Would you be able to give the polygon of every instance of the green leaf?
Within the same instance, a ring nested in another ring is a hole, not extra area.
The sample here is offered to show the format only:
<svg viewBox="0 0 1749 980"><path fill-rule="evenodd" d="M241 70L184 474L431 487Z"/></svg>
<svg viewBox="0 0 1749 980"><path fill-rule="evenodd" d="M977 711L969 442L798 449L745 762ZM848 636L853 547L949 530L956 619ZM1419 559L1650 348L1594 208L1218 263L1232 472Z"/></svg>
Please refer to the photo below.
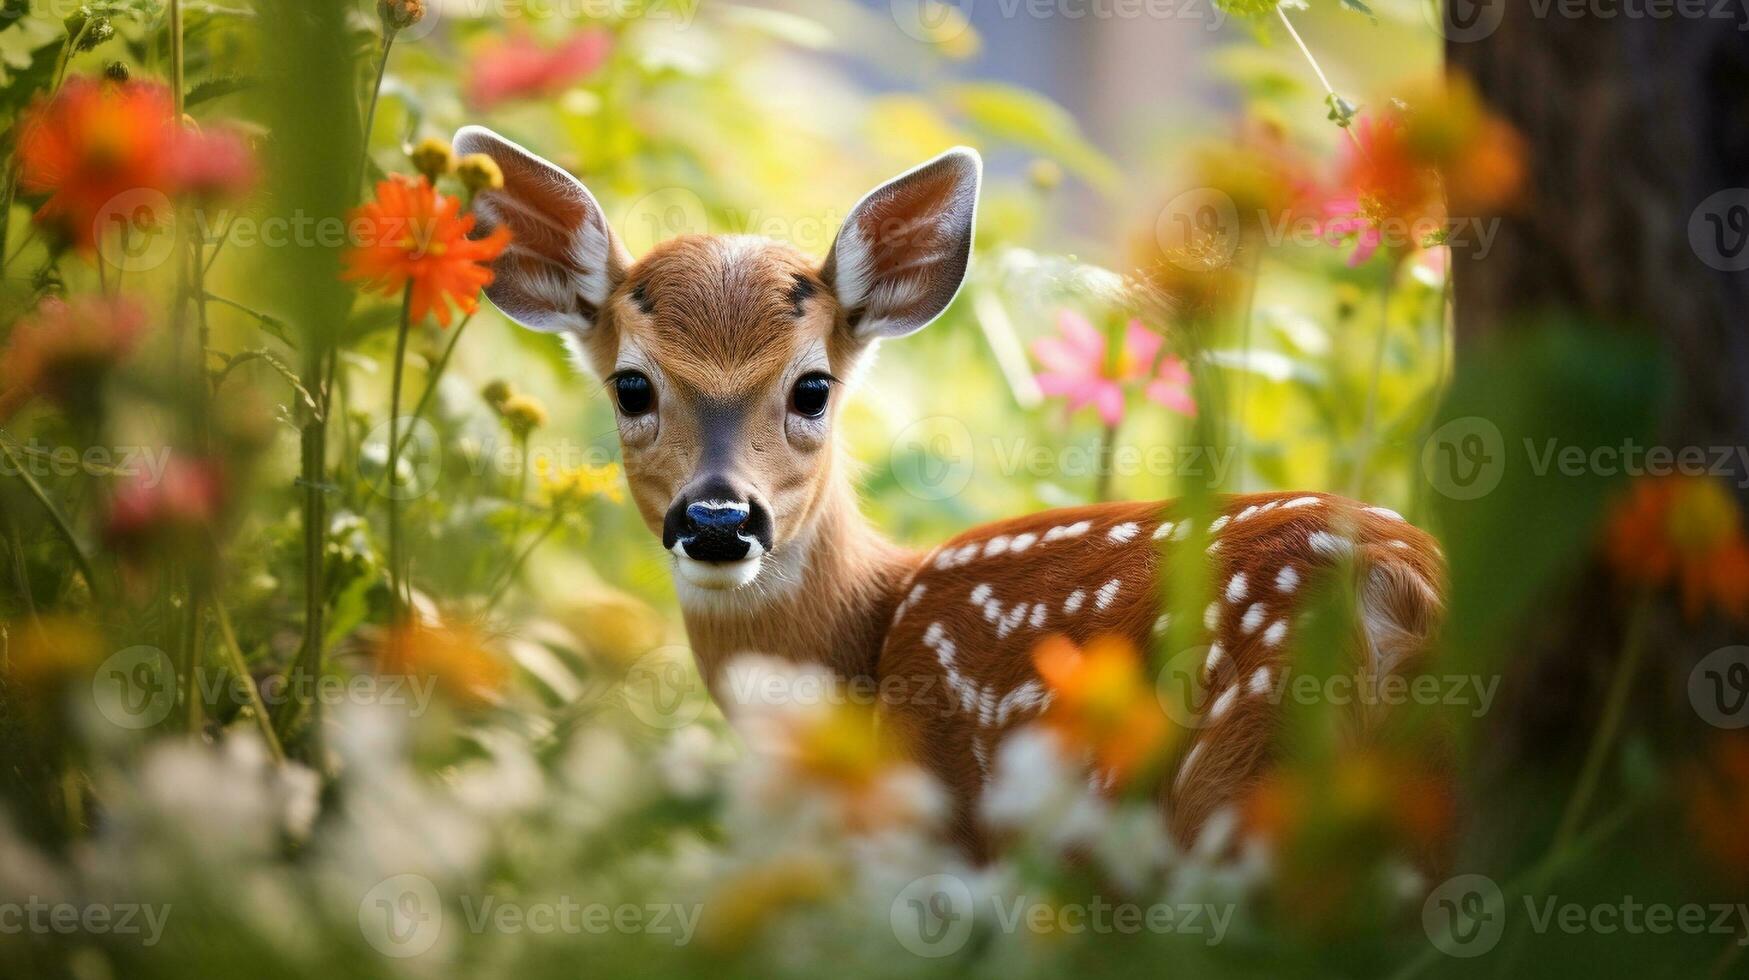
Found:
<svg viewBox="0 0 1749 980"><path fill-rule="evenodd" d="M1328 119L1343 128L1349 127L1358 111L1358 107L1351 102L1334 93L1329 93L1325 99L1325 103L1329 108Z"/></svg>
<svg viewBox="0 0 1749 980"><path fill-rule="evenodd" d="M256 79L245 76L222 76L201 81L188 89L185 98L185 106L190 109L201 104L232 94L254 88L259 84Z"/></svg>
<svg viewBox="0 0 1749 980"><path fill-rule="evenodd" d="M1376 23L1377 19L1375 14L1368 4L1360 0L1341 0L1341 4L1343 8L1366 16L1371 19Z"/></svg>
<svg viewBox="0 0 1749 980"><path fill-rule="evenodd" d="M28 65L9 71L4 87L0 87L0 115L16 117L30 102L38 92L46 89L52 81L64 44L60 39L33 49Z"/></svg>
<svg viewBox="0 0 1749 980"><path fill-rule="evenodd" d="M942 95L974 127L994 138L1006 141L1053 159L1106 193L1115 192L1121 183L1120 172L1113 162L1085 138L1076 120L1066 109L1041 94L999 83L969 83L949 87Z"/></svg>

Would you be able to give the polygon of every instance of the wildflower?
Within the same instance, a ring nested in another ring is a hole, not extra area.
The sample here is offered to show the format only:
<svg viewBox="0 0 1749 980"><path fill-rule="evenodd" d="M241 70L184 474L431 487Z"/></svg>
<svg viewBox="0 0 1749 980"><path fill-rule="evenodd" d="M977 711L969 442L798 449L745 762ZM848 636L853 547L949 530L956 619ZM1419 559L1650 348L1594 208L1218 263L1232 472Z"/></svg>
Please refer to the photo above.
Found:
<svg viewBox="0 0 1749 980"><path fill-rule="evenodd" d="M548 414L544 405L535 397L523 394L513 394L504 401L499 410L506 424L517 438L526 439L532 431L544 427L548 421Z"/></svg>
<svg viewBox="0 0 1749 980"><path fill-rule="evenodd" d="M120 61L113 61L106 64L104 68L104 80L115 83L126 83L131 79L130 71L125 63Z"/></svg>
<svg viewBox="0 0 1749 980"><path fill-rule="evenodd" d="M1466 76L1454 75L1406 95L1408 108L1404 111L1403 142L1413 158L1438 170L1453 207L1469 217L1512 203L1523 183L1525 151L1522 140L1512 126L1488 111L1471 81Z"/></svg>
<svg viewBox="0 0 1749 980"><path fill-rule="evenodd" d="M481 397L496 410L501 412L504 404L512 395L512 388L507 381L500 379L494 379L481 388Z"/></svg>
<svg viewBox="0 0 1749 980"><path fill-rule="evenodd" d="M173 167L173 179L178 190L204 200L238 197L247 192L256 180L257 170L255 158L247 140L241 133L231 129L216 129L204 132L186 127L180 135Z"/></svg>
<svg viewBox="0 0 1749 980"><path fill-rule="evenodd" d="M440 178L449 174L455 167L452 147L447 141L434 137L429 137L422 140L411 150L409 157L416 170L423 175L434 185Z"/></svg>
<svg viewBox="0 0 1749 980"><path fill-rule="evenodd" d="M68 616L45 616L32 622L15 624L10 631L11 641L4 667L6 675L25 690L40 695L51 695L60 684L89 670L103 657L104 644L97 630L83 620Z"/></svg>
<svg viewBox="0 0 1749 980"><path fill-rule="evenodd" d="M479 291L494 279L488 264L497 258L509 243L510 233L501 225L483 239L469 239L476 223L473 214L461 214L458 199L438 193L427 180L414 180L396 175L378 184L375 199L354 212L354 227L362 227L368 238L347 252L345 278L390 296L411 286L409 317L417 322L432 314L446 328L452 320L451 304L469 314L477 310Z"/></svg>
<svg viewBox="0 0 1749 980"><path fill-rule="evenodd" d="M0 386L18 403L36 394L79 414L93 414L104 377L135 347L147 321L145 311L128 298L81 295L69 301L56 297L45 298L36 310L17 321L0 364Z"/></svg>
<svg viewBox="0 0 1749 980"><path fill-rule="evenodd" d="M1738 882L1749 882L1749 836L1743 835L1743 828L1749 824L1749 734L1719 734L1703 765L1691 767L1686 781L1688 821L1694 832L1698 847L1710 866L1723 877Z"/></svg>
<svg viewBox="0 0 1749 980"><path fill-rule="evenodd" d="M211 530L219 518L224 498L224 481L217 462L171 456L160 474L136 473L115 491L109 505L103 533L105 543L129 561L140 562L180 556L191 557L211 551Z"/></svg>
<svg viewBox="0 0 1749 980"><path fill-rule="evenodd" d="M466 709L479 709L498 703L509 676L509 669L503 659L486 649L482 637L470 628L448 624L428 624L407 622L393 627L377 648L377 668L386 675L429 679L456 705Z"/></svg>
<svg viewBox="0 0 1749 980"><path fill-rule="evenodd" d="M1656 589L1674 582L1680 590L1684 613L1691 619L1698 618L1709 604L1739 621L1749 621L1749 540L1745 539L1739 507L1721 482L1708 477L1675 475L1637 480L1606 521L1604 548L1608 562L1623 582Z"/></svg>
<svg viewBox="0 0 1749 980"><path fill-rule="evenodd" d="M52 99L39 99L23 116L19 148L20 182L25 193L48 196L34 219L80 249L93 249L102 230L104 212L120 195L142 191L175 192L174 173L176 136L172 121L171 93L159 84L137 82L115 85L77 77L68 81Z"/></svg>
<svg viewBox="0 0 1749 980"><path fill-rule="evenodd" d="M612 48L612 36L600 29L589 29L578 32L551 49L542 46L529 32L521 31L483 48L472 61L466 87L469 101L477 108L487 108L512 99L533 98L556 93L593 73L605 62Z"/></svg>
<svg viewBox="0 0 1749 980"><path fill-rule="evenodd" d="M386 31L392 33L401 31L418 23L425 18L427 0L377 0L378 15Z"/></svg>
<svg viewBox="0 0 1749 980"><path fill-rule="evenodd" d="M1171 735L1166 717L1145 674L1142 657L1132 645L1118 637L1099 637L1082 649L1063 636L1055 636L1042 642L1034 652L1034 665L1052 694L1052 702L1042 720L1071 744L1091 755L1095 768L1120 785L1158 760Z"/></svg>
<svg viewBox="0 0 1749 980"><path fill-rule="evenodd" d="M470 193L476 194L481 191L502 189L504 185L504 178L501 168L490 156L480 153L465 155L456 165L456 174Z"/></svg>
<svg viewBox="0 0 1749 980"><path fill-rule="evenodd" d="M1359 266L1371 258L1384 244L1402 252L1420 244L1403 238L1412 230L1436 231L1444 228L1445 212L1437 172L1412 154L1404 139L1404 122L1400 113L1362 117L1352 130L1358 144L1344 144L1345 155L1339 189L1325 205L1324 238L1332 244L1354 243L1349 266Z"/></svg>
<svg viewBox="0 0 1749 980"><path fill-rule="evenodd" d="M536 470L541 490L552 510L575 510L594 498L602 497L616 503L623 499L620 468L617 464L587 465L560 470L544 457L536 461Z"/></svg>
<svg viewBox="0 0 1749 980"><path fill-rule="evenodd" d="M1128 388L1144 383L1149 397L1183 414L1194 414L1194 406L1180 389L1189 376L1183 364L1170 356L1155 364L1164 340L1134 319L1127 324L1124 343L1114 359L1108 354L1106 337L1078 313L1063 309L1058 316L1058 336L1041 338L1032 345L1033 353L1047 369L1036 378L1044 394L1067 399L1071 411L1092 404L1107 427L1114 428L1122 421Z"/></svg>

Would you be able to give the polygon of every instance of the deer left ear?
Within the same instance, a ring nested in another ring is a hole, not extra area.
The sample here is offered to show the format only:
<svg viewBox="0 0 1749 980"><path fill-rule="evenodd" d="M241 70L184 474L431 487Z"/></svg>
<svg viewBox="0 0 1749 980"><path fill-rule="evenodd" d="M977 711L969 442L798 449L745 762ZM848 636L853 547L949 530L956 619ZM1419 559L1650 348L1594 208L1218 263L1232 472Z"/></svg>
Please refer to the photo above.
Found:
<svg viewBox="0 0 1749 980"><path fill-rule="evenodd" d="M822 275L847 313L853 335L863 340L907 335L923 328L943 312L956 295L964 279L971 251L982 164L977 151L960 146L880 186L856 205L841 228L822 269Z"/></svg>

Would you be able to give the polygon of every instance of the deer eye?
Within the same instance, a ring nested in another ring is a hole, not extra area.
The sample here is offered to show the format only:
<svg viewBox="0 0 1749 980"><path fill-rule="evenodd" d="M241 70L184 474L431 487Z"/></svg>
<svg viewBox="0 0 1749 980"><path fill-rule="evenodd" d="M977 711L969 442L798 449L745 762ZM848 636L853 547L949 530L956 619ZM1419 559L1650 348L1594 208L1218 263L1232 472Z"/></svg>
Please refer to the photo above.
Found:
<svg viewBox="0 0 1749 980"><path fill-rule="evenodd" d="M613 386L620 411L628 417L640 416L649 412L653 406L654 398L654 389L648 377L641 373L629 370L613 377Z"/></svg>
<svg viewBox="0 0 1749 980"><path fill-rule="evenodd" d="M791 408L795 413L809 419L818 419L824 415L828 403L832 380L830 376L818 373L813 373L804 376L797 381L792 391Z"/></svg>

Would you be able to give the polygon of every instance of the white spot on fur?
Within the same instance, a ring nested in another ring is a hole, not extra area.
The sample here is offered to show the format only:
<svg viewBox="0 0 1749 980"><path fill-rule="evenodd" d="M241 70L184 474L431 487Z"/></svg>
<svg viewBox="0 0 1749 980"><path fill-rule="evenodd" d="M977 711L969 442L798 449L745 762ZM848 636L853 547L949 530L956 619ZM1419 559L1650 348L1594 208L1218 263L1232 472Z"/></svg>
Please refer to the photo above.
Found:
<svg viewBox="0 0 1749 980"><path fill-rule="evenodd" d="M1296 569L1291 566L1284 566L1278 573L1275 580L1275 586L1278 591L1285 593L1293 593L1300 581L1300 576Z"/></svg>
<svg viewBox="0 0 1749 980"><path fill-rule="evenodd" d="M1162 613L1156 619L1153 625L1152 630L1153 634L1157 636L1165 634L1170 627L1171 621L1171 613Z"/></svg>
<svg viewBox="0 0 1749 980"><path fill-rule="evenodd" d="M1014 553L1024 552L1038 541L1038 534L1031 532L1025 532L1014 537L1010 543L1009 550Z"/></svg>
<svg viewBox="0 0 1749 980"><path fill-rule="evenodd" d="M1302 496L1288 501L1282 504L1282 509L1294 509L1303 507L1316 505L1321 502L1321 498L1314 496Z"/></svg>
<svg viewBox="0 0 1749 980"><path fill-rule="evenodd" d="M1211 645L1205 661L1204 668L1205 675L1212 675L1219 665L1224 656L1224 650L1219 642Z"/></svg>
<svg viewBox="0 0 1749 980"><path fill-rule="evenodd" d="M1230 711L1239 693L1239 688L1236 684L1223 692L1211 706L1208 713L1211 720L1218 720Z"/></svg>
<svg viewBox="0 0 1749 980"><path fill-rule="evenodd" d="M1252 675L1249 681L1249 691L1255 695L1264 695L1269 691L1271 680L1271 675L1268 667L1259 667Z"/></svg>
<svg viewBox="0 0 1749 980"><path fill-rule="evenodd" d="M1240 625L1243 632L1248 635L1256 632L1266 617L1267 613L1262 603L1255 603L1247 609L1241 620Z"/></svg>
<svg viewBox="0 0 1749 980"><path fill-rule="evenodd" d="M1043 602L1034 604L1030 617L1029 622L1032 628L1037 629L1042 627L1048 615L1048 608Z"/></svg>
<svg viewBox="0 0 1749 980"><path fill-rule="evenodd" d="M1096 610L1105 610L1113 602L1121 587L1121 580L1114 578L1102 585L1096 593L1094 602Z"/></svg>
<svg viewBox="0 0 1749 980"><path fill-rule="evenodd" d="M1389 508L1377 506L1369 506L1363 509L1370 513L1393 520L1407 523L1401 514Z"/></svg>
<svg viewBox="0 0 1749 980"><path fill-rule="evenodd" d="M1252 505L1247 507L1233 518L1235 522L1243 521L1258 513L1260 508L1256 505Z"/></svg>
<svg viewBox="0 0 1749 980"><path fill-rule="evenodd" d="M1005 535L999 535L990 539L986 544L983 552L985 557L993 557L1001 555L1009 549L1011 542L1010 536Z"/></svg>
<svg viewBox="0 0 1749 980"><path fill-rule="evenodd" d="M1406 550L1410 548L1410 545L1405 541L1398 539L1393 539L1387 542L1388 546L1393 548Z"/></svg>
<svg viewBox="0 0 1749 980"><path fill-rule="evenodd" d="M1211 602L1205 608L1203 618L1203 624L1205 628L1210 631L1214 631L1218 628L1220 612L1220 604L1217 602Z"/></svg>
<svg viewBox="0 0 1749 980"><path fill-rule="evenodd" d="M1006 725L1012 715L1019 712L1041 711L1051 702L1051 695L1044 690L1040 682L1033 680L1014 688L997 703L994 722L997 727Z"/></svg>
<svg viewBox="0 0 1749 980"><path fill-rule="evenodd" d="M1313 550L1321 554L1335 558L1340 558L1352 554L1353 548L1352 542L1325 531L1319 530L1311 533L1308 539L1308 546Z"/></svg>
<svg viewBox="0 0 1749 980"><path fill-rule="evenodd" d="M970 602L975 605L983 605L990 597L993 591L990 583L980 583L971 590L970 595Z"/></svg>
<svg viewBox="0 0 1749 980"><path fill-rule="evenodd" d="M1108 531L1107 537L1109 541L1120 544L1129 542L1139 533L1139 525L1135 522L1127 522L1113 527Z"/></svg>
<svg viewBox="0 0 1749 980"><path fill-rule="evenodd" d="M1177 527L1172 537L1174 541L1183 541L1188 537L1192 529L1191 521L1185 520L1178 523Z"/></svg>
<svg viewBox="0 0 1749 980"><path fill-rule="evenodd" d="M1213 521L1207 530L1211 534L1217 533L1227 526L1230 520L1229 516L1223 515Z"/></svg>
<svg viewBox="0 0 1749 980"><path fill-rule="evenodd" d="M1262 638L1265 645L1272 647L1279 646L1285 637L1288 629L1287 620L1279 619L1268 627L1265 631Z"/></svg>
<svg viewBox="0 0 1749 980"><path fill-rule="evenodd" d="M1162 540L1172 533L1174 526L1173 522L1168 521L1159 525L1152 534L1152 540L1157 541Z"/></svg>
<svg viewBox="0 0 1749 980"><path fill-rule="evenodd" d="M1193 771L1203 749L1203 744L1198 742L1186 755L1180 765L1174 783L1174 792L1181 793L1188 778Z"/></svg>
<svg viewBox="0 0 1749 980"><path fill-rule="evenodd" d="M1063 608L1065 615L1073 615L1080 609L1086 598L1086 594L1084 590L1077 589L1068 595L1064 601Z"/></svg>
<svg viewBox="0 0 1749 980"><path fill-rule="evenodd" d="M1236 603L1241 601L1246 597L1248 590L1248 578L1246 573L1242 571L1234 574L1225 588L1225 598L1230 603Z"/></svg>

